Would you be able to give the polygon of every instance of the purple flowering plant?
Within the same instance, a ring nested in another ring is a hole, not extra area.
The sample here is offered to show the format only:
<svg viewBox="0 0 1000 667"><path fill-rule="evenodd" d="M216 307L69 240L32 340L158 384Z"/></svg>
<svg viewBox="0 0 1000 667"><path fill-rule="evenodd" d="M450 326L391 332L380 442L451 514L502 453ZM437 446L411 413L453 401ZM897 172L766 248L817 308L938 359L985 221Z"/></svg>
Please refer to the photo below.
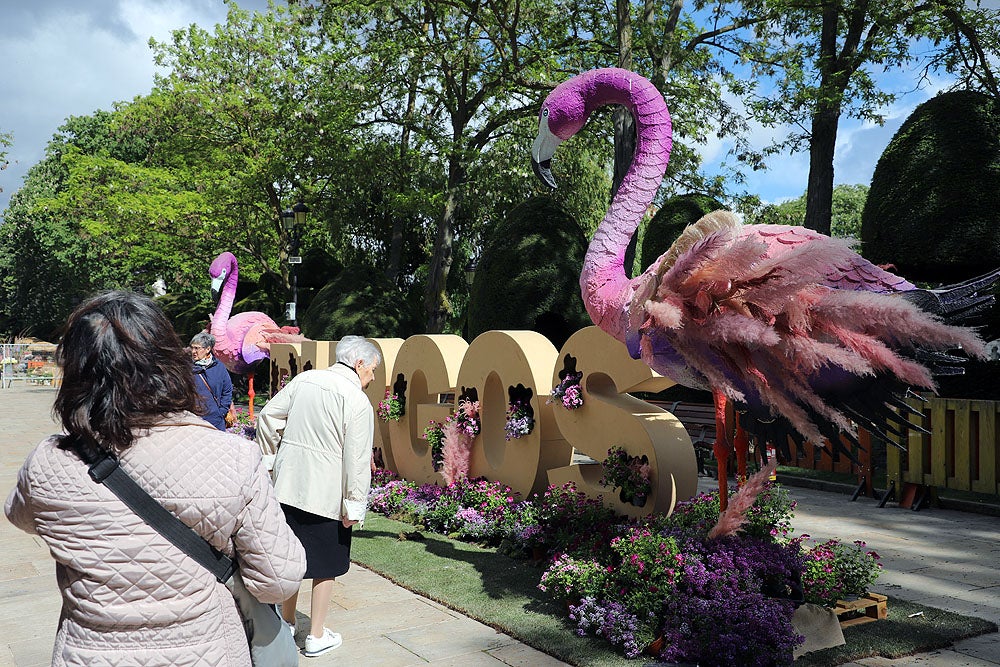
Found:
<svg viewBox="0 0 1000 667"><path fill-rule="evenodd" d="M446 423L453 422L458 425L459 430L470 438L474 438L480 433L481 427L481 421L479 413L479 401L461 401L458 409L454 412L446 419Z"/></svg>
<svg viewBox="0 0 1000 667"><path fill-rule="evenodd" d="M550 397L547 401L547 403L559 402L567 409L573 410L582 407L584 403L580 384L583 376L582 372L568 373L551 391Z"/></svg>
<svg viewBox="0 0 1000 667"><path fill-rule="evenodd" d="M443 460L443 448L444 438L443 425L439 422L431 420L428 426L423 430L424 437L427 441L431 451L431 458L432 466L435 472L440 472Z"/></svg>
<svg viewBox="0 0 1000 667"><path fill-rule="evenodd" d="M585 597L576 605L571 605L569 618L576 623L575 633L579 636L586 636L590 634L604 638L613 645L620 647L628 658L638 657L646 646L653 638L646 624L624 604L615 601L599 600L592 597Z"/></svg>
<svg viewBox="0 0 1000 667"><path fill-rule="evenodd" d="M621 489L620 494L624 502L631 502L640 506L644 505L647 497L652 490L652 484L650 478L650 468L647 457L630 456L622 446L612 446L608 451L607 456L602 463L604 473L600 481L601 486Z"/></svg>
<svg viewBox="0 0 1000 667"><path fill-rule="evenodd" d="M506 416L506 420L504 428L506 440L518 439L528 435L533 431L535 423L533 414L529 406L524 402L517 400L509 404Z"/></svg>
<svg viewBox="0 0 1000 667"><path fill-rule="evenodd" d="M236 420L233 425L226 428L227 432L237 435L253 442L256 437L256 415L250 416L249 411L238 408L235 410Z"/></svg>
<svg viewBox="0 0 1000 667"><path fill-rule="evenodd" d="M385 393L385 397L379 402L377 409L377 415L382 422L397 421L402 418L404 411L404 405L397 395L393 394L387 389Z"/></svg>
<svg viewBox="0 0 1000 667"><path fill-rule="evenodd" d="M771 599L757 592L734 589L719 589L714 594L707 596L692 595L684 591L666 602L662 629L663 647L657 657L664 661L711 665L737 665L749 667L767 667L792 664L793 649L805 639L795 632L791 622L793 603L787 600Z"/></svg>
<svg viewBox="0 0 1000 667"><path fill-rule="evenodd" d="M804 567L802 574L802 584L806 602L835 607L837 600L860 595L868 591L869 587L877 580L882 568L879 555L873 550L869 550L864 542L858 541L847 543L834 539L808 547L803 544L809 536L804 534L792 541L803 549Z"/></svg>
<svg viewBox="0 0 1000 667"><path fill-rule="evenodd" d="M742 534L708 540L708 531L718 519L718 495L706 494L680 504L672 516L656 515L639 521L622 517L568 483L522 499L504 484L463 478L448 486L404 482L385 470L375 473L370 503L373 510L461 539L499 547L499 551L523 558L536 546L555 556L544 565L539 587L557 600L582 600L570 610L576 633L601 637L629 656L638 656L656 635L665 639L659 658L703 664L788 664L792 648L802 640L791 628L792 597L805 566L806 552L798 541L783 539L793 505L777 486L760 495L761 507L749 511L752 535Z"/></svg>

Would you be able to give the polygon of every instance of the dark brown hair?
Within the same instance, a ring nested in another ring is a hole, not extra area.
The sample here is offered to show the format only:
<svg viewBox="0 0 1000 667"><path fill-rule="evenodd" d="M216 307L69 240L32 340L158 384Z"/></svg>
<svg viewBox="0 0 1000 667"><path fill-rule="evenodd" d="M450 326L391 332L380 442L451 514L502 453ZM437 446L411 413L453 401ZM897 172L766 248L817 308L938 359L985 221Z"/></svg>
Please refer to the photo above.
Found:
<svg viewBox="0 0 1000 667"><path fill-rule="evenodd" d="M166 413L197 410L198 396L194 386L190 360L168 319L149 297L126 291L113 291L94 296L76 308L67 320L57 351L57 359L63 371L63 379L53 407L67 434L60 446L75 449L86 462L102 452L118 453L134 444L135 431L151 427Z"/></svg>

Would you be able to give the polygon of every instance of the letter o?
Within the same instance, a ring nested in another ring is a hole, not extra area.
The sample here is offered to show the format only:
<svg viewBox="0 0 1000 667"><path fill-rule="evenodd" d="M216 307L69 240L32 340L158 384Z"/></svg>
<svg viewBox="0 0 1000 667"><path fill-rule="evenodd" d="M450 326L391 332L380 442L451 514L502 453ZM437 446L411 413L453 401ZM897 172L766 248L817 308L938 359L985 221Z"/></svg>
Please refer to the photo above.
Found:
<svg viewBox="0 0 1000 667"><path fill-rule="evenodd" d="M458 387L476 387L480 401L481 432L473 446L469 475L502 482L526 497L531 491L541 492L549 485L546 473L549 467L570 465L572 454L571 447L561 436L552 416L552 406L545 403L549 393L548 383L557 354L551 342L541 334L531 331L488 331L477 337L467 350L458 375ZM508 404L508 387L521 384L533 390L530 402L535 418L535 426L531 433L518 439L506 440L504 429Z"/></svg>

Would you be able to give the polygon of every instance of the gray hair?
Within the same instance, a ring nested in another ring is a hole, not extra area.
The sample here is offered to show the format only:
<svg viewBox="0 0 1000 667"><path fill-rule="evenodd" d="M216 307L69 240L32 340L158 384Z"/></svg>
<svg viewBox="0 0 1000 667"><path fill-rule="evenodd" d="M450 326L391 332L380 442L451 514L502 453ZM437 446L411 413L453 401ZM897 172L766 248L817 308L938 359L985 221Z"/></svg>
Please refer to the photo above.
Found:
<svg viewBox="0 0 1000 667"><path fill-rule="evenodd" d="M193 346L195 345L203 347L211 351L213 350L216 343L216 339L212 334L203 331L198 333L193 336L189 344Z"/></svg>
<svg viewBox="0 0 1000 667"><path fill-rule="evenodd" d="M349 335L342 338L336 346L336 361L353 367L359 359L369 366L376 366L382 363L382 357L377 347L364 337Z"/></svg>

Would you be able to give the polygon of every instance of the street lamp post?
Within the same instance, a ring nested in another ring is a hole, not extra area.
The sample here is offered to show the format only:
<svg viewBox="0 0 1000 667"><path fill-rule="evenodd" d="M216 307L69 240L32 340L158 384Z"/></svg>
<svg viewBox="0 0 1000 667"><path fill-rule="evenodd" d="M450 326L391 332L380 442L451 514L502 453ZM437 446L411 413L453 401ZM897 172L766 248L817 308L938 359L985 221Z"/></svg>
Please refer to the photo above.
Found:
<svg viewBox="0 0 1000 667"><path fill-rule="evenodd" d="M466 265L464 271L467 285L469 289L469 301L466 307L465 320L465 336L467 340L470 336L471 329L469 321L469 311L471 310L472 290L473 285L478 263L476 258L472 257Z"/></svg>
<svg viewBox="0 0 1000 667"><path fill-rule="evenodd" d="M300 200L291 210L282 211L282 223L284 227L291 235L288 262L290 267L292 282L292 301L286 304L286 319L290 320L297 327L297 267L302 261L299 251L301 230L306 221L310 209Z"/></svg>

